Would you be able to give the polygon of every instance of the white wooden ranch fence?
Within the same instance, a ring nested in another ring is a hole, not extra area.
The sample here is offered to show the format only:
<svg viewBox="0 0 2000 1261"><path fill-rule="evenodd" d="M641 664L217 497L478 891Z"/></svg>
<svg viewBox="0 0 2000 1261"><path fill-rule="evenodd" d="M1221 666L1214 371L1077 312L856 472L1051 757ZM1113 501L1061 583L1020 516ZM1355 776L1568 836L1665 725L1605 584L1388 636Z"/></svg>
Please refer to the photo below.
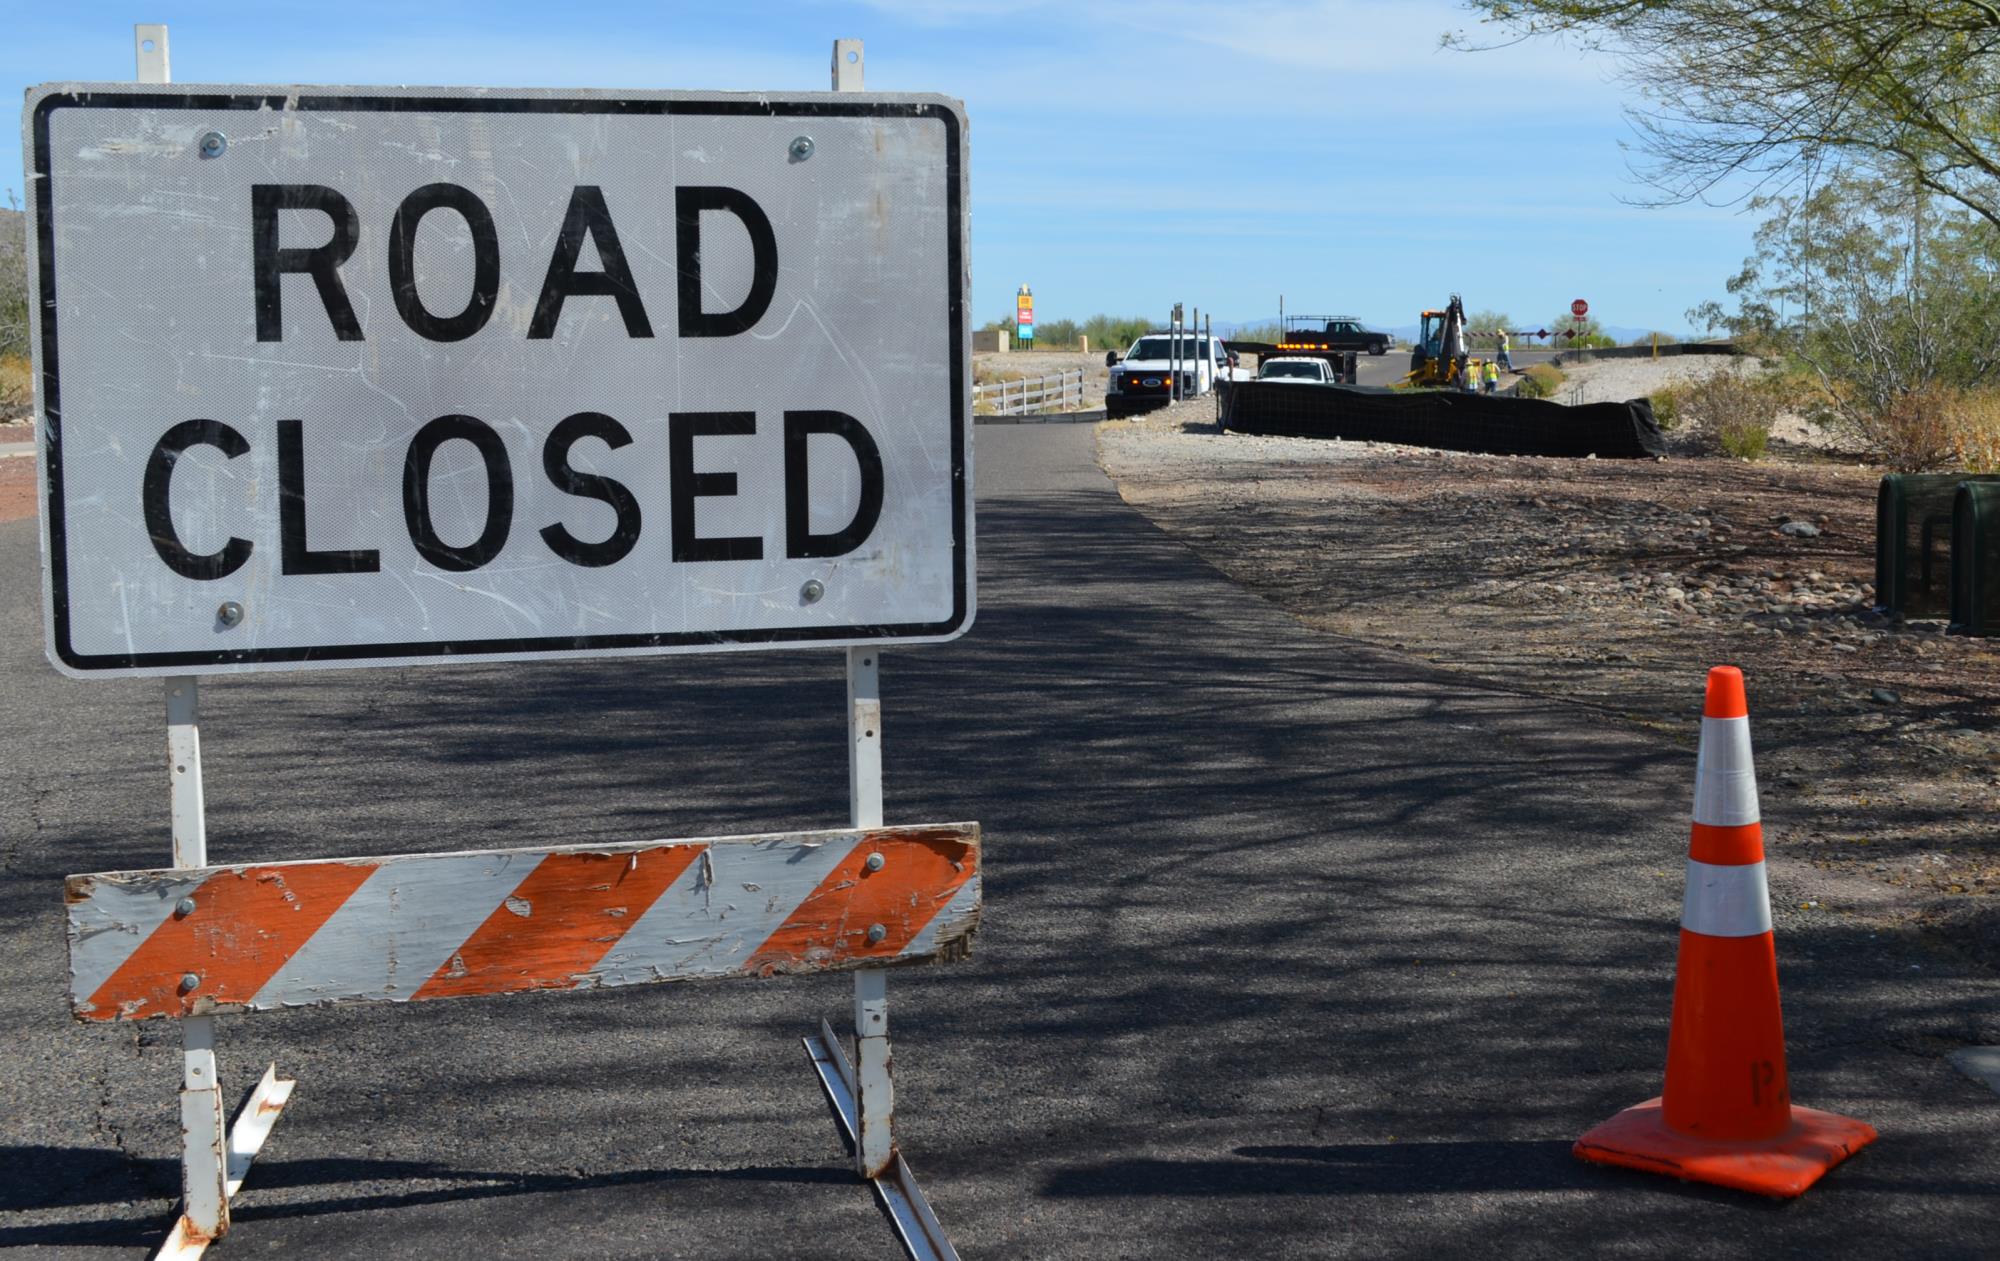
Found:
<svg viewBox="0 0 2000 1261"><path fill-rule="evenodd" d="M975 410L998 415L1017 415L1040 411L1054 411L1081 407L1083 403L1085 372L1080 369L1032 379L1004 381L974 386Z"/></svg>

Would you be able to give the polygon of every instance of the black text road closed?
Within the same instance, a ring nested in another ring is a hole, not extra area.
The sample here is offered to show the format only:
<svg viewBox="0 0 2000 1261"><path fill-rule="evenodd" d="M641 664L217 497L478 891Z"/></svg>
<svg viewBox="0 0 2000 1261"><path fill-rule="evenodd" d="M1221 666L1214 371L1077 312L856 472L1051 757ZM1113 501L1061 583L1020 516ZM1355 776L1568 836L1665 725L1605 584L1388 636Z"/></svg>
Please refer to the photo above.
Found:
<svg viewBox="0 0 2000 1261"><path fill-rule="evenodd" d="M32 238L37 260L48 639L51 660L75 675L129 675L951 638L970 624L973 582L966 360L963 114L943 98L350 91L52 84L30 94Z"/></svg>

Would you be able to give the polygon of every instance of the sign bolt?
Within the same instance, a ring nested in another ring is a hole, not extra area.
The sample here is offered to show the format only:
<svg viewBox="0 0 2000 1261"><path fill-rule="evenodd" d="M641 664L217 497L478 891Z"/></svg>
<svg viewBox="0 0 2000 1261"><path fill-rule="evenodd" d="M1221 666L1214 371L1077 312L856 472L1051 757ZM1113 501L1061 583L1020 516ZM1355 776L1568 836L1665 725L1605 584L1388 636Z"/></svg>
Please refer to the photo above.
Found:
<svg viewBox="0 0 2000 1261"><path fill-rule="evenodd" d="M217 620L224 628L232 628L240 624L244 618L244 609L240 603L233 601L226 601L220 605L217 611Z"/></svg>
<svg viewBox="0 0 2000 1261"><path fill-rule="evenodd" d="M880 853L870 853L865 861L865 869L870 872L879 872L885 867L886 863L885 857Z"/></svg>
<svg viewBox="0 0 2000 1261"><path fill-rule="evenodd" d="M811 158L815 150L815 143L812 137L801 135L792 140L789 147L790 158L794 162L802 162Z"/></svg>
<svg viewBox="0 0 2000 1261"><path fill-rule="evenodd" d="M867 933L867 939L870 945L881 943L886 937L887 933L884 925L878 923L870 926Z"/></svg>
<svg viewBox="0 0 2000 1261"><path fill-rule="evenodd" d="M199 154L204 159L213 159L222 156L226 149L227 143L226 137L218 132L212 131L203 135L199 143Z"/></svg>
<svg viewBox="0 0 2000 1261"><path fill-rule="evenodd" d="M822 582L816 579L810 579L804 583L800 590L800 599L803 604L810 605L818 602L825 595L825 588Z"/></svg>
<svg viewBox="0 0 2000 1261"><path fill-rule="evenodd" d="M191 897L185 897L176 902L175 911L176 916L183 918L193 913L196 908L195 900Z"/></svg>
<svg viewBox="0 0 2000 1261"><path fill-rule="evenodd" d="M189 993L195 990L200 985L200 977L193 973L187 973L180 979L179 990L183 993Z"/></svg>

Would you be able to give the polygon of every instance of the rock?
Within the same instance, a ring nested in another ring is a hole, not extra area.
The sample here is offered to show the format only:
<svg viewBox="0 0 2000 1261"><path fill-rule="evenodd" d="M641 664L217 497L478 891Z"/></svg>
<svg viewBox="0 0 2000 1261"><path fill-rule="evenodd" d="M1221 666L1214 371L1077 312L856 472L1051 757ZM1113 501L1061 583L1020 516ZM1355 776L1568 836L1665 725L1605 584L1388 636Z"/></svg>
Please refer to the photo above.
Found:
<svg viewBox="0 0 2000 1261"><path fill-rule="evenodd" d="M1859 647L1851 643L1841 642L1833 645L1835 651L1846 653L1858 653Z"/></svg>
<svg viewBox="0 0 2000 1261"><path fill-rule="evenodd" d="M1900 703L1900 695L1894 691L1886 688L1874 688L1870 694L1870 699L1877 703L1885 705L1895 705Z"/></svg>
<svg viewBox="0 0 2000 1261"><path fill-rule="evenodd" d="M1779 527L1780 533L1792 537L1805 538L1818 537L1821 533L1821 528L1812 523L1803 521L1788 521Z"/></svg>

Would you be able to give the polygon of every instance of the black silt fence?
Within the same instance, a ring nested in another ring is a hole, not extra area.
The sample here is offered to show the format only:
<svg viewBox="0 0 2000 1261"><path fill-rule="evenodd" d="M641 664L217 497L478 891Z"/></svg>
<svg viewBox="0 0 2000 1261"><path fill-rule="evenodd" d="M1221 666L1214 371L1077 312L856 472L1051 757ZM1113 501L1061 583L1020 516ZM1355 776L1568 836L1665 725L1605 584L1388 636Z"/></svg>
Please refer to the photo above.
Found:
<svg viewBox="0 0 2000 1261"><path fill-rule="evenodd" d="M1386 442L1470 452L1560 457L1641 458L1665 455L1665 443L1647 400L1567 406L1546 401L1445 391L1401 391L1252 381L1238 384L1228 392L1223 427L1243 433Z"/></svg>

